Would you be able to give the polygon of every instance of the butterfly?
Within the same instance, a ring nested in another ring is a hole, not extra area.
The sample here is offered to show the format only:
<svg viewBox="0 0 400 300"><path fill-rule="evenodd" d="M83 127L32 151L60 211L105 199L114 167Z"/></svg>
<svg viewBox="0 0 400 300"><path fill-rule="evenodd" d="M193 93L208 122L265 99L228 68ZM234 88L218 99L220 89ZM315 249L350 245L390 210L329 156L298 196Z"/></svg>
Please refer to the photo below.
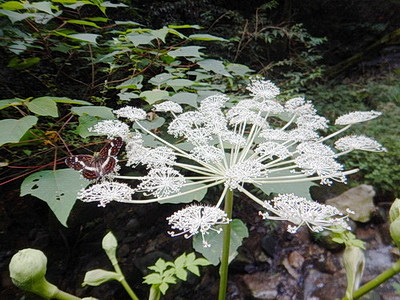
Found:
<svg viewBox="0 0 400 300"><path fill-rule="evenodd" d="M118 154L123 144L122 138L118 137L112 140L108 143L98 152L96 152L92 155L83 155L85 154L71 156L66 159L65 162L67 166L81 172L84 177L88 179L93 180L105 175L113 171L116 165L117 161L116 157Z"/></svg>

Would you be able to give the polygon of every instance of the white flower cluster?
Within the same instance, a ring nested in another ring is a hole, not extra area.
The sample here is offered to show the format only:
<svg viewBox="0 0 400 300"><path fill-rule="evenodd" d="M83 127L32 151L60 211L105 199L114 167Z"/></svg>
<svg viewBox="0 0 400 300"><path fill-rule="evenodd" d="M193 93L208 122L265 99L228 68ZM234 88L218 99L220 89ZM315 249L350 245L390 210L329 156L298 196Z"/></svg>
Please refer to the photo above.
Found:
<svg viewBox="0 0 400 300"><path fill-rule="evenodd" d="M94 126L92 130L111 136L120 136L124 139L128 166L135 168L142 164L148 171L147 175L138 177L120 176L115 178L139 180L137 187L130 190L120 187L121 194L115 193L112 183L104 187L104 200L100 196L102 189L92 187L81 193L80 197L85 201L100 201L102 206L113 200L134 203L166 201L217 185L223 185L223 191L216 199L216 208L192 206L184 212L174 214L169 219L174 229L178 229L188 237L200 231L203 236L212 225L227 221L223 216L216 213L212 209L219 209L228 190L238 190L279 217L273 217L265 212L264 217L288 220L297 225L291 231L304 224L317 231L334 226L347 227L346 223L338 211L291 195L282 195L270 202L264 202L251 194L248 190L246 184L258 186L269 185L272 192L275 184L320 180L321 184L331 185L332 181L346 182L346 176L358 170L347 170L337 161L338 157L353 150L386 151L383 147L373 139L363 136L345 136L335 142L336 150L323 142L345 131L355 123L370 120L379 116L380 112L353 112L338 118L334 124L346 126L327 136L320 135L328 126L328 120L318 115L311 102L299 97L283 101L276 100L280 90L270 81L253 80L248 88L251 93L252 98L240 100L233 105L225 95L216 95L208 97L201 101L198 109L184 112L181 106L171 101L167 101L154 106L154 110L160 113L170 113L172 118L167 128L169 136L164 139L145 127L143 121L146 117L146 112L137 108L125 107L115 111L117 116L134 122L133 131L129 133L124 122L118 121L104 121ZM130 191L154 198L137 200L127 197Z"/></svg>

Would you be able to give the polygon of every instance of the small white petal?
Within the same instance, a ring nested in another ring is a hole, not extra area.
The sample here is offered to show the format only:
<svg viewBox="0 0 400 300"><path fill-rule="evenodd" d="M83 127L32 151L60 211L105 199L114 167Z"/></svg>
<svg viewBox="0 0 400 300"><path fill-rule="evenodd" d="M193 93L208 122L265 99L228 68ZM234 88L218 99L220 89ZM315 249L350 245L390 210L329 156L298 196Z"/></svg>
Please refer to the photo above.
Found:
<svg viewBox="0 0 400 300"><path fill-rule="evenodd" d="M361 150L375 152L387 152L386 148L382 147L382 145L375 140L371 138L361 135L354 135L350 136L346 136L341 138L335 142L335 147L340 150L343 151Z"/></svg>
<svg viewBox="0 0 400 300"><path fill-rule="evenodd" d="M85 202L99 202L99 206L105 207L108 203L112 201L121 202L129 202L134 194L134 190L124 183L105 181L100 183L92 185L89 188L83 189L79 192L77 198Z"/></svg>
<svg viewBox="0 0 400 300"><path fill-rule="evenodd" d="M374 119L378 117L383 113L375 111L374 111L370 110L372 111L357 111L346 114L337 118L335 122L335 125L346 125L358 123L368 121Z"/></svg>
<svg viewBox="0 0 400 300"><path fill-rule="evenodd" d="M129 106L128 106L112 111L119 117L126 118L130 120L131 121L143 120L146 119L146 113L144 110L137 108Z"/></svg>
<svg viewBox="0 0 400 300"><path fill-rule="evenodd" d="M171 101L165 101L161 103L154 105L154 111L163 112L167 112L182 113L183 109L182 108L178 103Z"/></svg>

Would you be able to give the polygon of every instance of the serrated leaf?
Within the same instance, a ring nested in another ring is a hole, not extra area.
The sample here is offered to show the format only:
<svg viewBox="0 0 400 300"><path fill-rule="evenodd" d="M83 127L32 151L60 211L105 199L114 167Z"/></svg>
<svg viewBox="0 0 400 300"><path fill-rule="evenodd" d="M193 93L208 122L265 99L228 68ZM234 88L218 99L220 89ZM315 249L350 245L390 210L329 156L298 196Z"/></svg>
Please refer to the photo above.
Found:
<svg viewBox="0 0 400 300"><path fill-rule="evenodd" d="M166 283L164 282L160 284L159 288L162 294L165 295L165 294L168 289L169 285Z"/></svg>
<svg viewBox="0 0 400 300"><path fill-rule="evenodd" d="M63 226L67 226L66 223L71 210L75 203L78 192L89 184L89 181L83 179L77 171L70 169L59 169L57 170L39 171L27 177L21 185L21 196L30 195L34 196L46 202L57 218Z"/></svg>
<svg viewBox="0 0 400 300"><path fill-rule="evenodd" d="M111 119L111 120L116 118L114 114L112 113L112 109L104 106L84 106L80 107L72 107L71 110L74 113L80 116L86 115L91 116L93 116L105 119Z"/></svg>
<svg viewBox="0 0 400 300"><path fill-rule="evenodd" d="M205 59L207 60L202 60L197 62L200 67L208 71L212 71L215 73L223 75L228 77L232 77L226 70L222 62L222 61L211 59Z"/></svg>
<svg viewBox="0 0 400 300"><path fill-rule="evenodd" d="M144 278L143 284L144 283L151 285L156 284L160 284L162 281L162 276L160 274L156 273L152 273L148 275L142 278Z"/></svg>
<svg viewBox="0 0 400 300"><path fill-rule="evenodd" d="M258 185L256 186L259 188L266 194L268 195L272 193L283 194L289 193L293 193L297 196L306 198L307 199L311 199L310 191L310 187L317 184L311 181L301 182L290 182L290 184L286 183L273 182L273 177L294 175L287 170L285 171L274 172L270 174L271 183Z"/></svg>
<svg viewBox="0 0 400 300"><path fill-rule="evenodd" d="M191 39L197 40L210 41L229 41L223 38L208 34L193 34L188 37Z"/></svg>
<svg viewBox="0 0 400 300"><path fill-rule="evenodd" d="M116 280L119 281L123 279L123 276L115 272L108 271L101 269L96 269L86 272L82 286L87 286L85 285L94 286L98 286L104 283L112 280Z"/></svg>
<svg viewBox="0 0 400 300"><path fill-rule="evenodd" d="M31 127L37 123L38 118L34 116L26 116L20 119L10 119L0 120L0 146L6 143L14 143L18 142L21 138Z"/></svg>
<svg viewBox="0 0 400 300"><path fill-rule="evenodd" d="M211 247L203 247L203 242L201 234L195 235L193 239L193 246L195 250L203 255L210 263L214 265L218 265L221 259L222 255L223 233L218 234L217 232L210 230L205 238L210 245L211 243ZM248 231L246 225L242 221L238 219L231 220L231 236L229 254L229 262L235 258L237 254L237 250L242 244L242 239L248 237ZM216 226L217 229L220 226Z"/></svg>
<svg viewBox="0 0 400 300"><path fill-rule="evenodd" d="M14 98L12 99L6 99L0 100L0 110L6 108L10 106L23 105L23 100L18 98Z"/></svg>
<svg viewBox="0 0 400 300"><path fill-rule="evenodd" d="M200 272L199 268L195 265L188 265L186 266L189 271L194 274L198 276L200 276Z"/></svg>
<svg viewBox="0 0 400 300"><path fill-rule="evenodd" d="M172 51L168 52L168 55L174 57L201 57L202 53L198 51L206 47L196 46L185 46Z"/></svg>
<svg viewBox="0 0 400 300"><path fill-rule="evenodd" d="M153 104L158 101L163 100L168 98L169 94L167 91L161 90L152 90L150 91L145 91L141 93L140 92L140 97L145 99L146 102L150 104Z"/></svg>
<svg viewBox="0 0 400 300"><path fill-rule="evenodd" d="M187 274L188 274L186 270L182 269L178 268L180 269L176 269L175 273L176 277L177 277L182 280L185 281L187 280Z"/></svg>
<svg viewBox="0 0 400 300"><path fill-rule="evenodd" d="M58 110L57 105L54 101L47 97L39 97L41 98L36 98L26 103L27 108L32 112L38 115L45 116L59 117L58 116Z"/></svg>

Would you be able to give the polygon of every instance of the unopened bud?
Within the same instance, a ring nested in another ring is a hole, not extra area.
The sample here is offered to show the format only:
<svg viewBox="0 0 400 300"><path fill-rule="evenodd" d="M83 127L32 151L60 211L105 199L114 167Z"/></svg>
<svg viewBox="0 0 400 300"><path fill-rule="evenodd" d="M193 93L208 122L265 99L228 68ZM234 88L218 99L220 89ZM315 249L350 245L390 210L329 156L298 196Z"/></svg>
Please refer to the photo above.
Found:
<svg viewBox="0 0 400 300"><path fill-rule="evenodd" d="M389 216L390 222L393 222L399 217L400 213L400 199L397 198L392 204L389 211Z"/></svg>
<svg viewBox="0 0 400 300"><path fill-rule="evenodd" d="M14 284L21 289L27 291L32 292L46 298L51 298L58 290L58 288L46 281L45 276L47 268L47 259L43 252L39 250L27 248L19 251L12 258L9 265L10 276Z"/></svg>
<svg viewBox="0 0 400 300"><path fill-rule="evenodd" d="M343 255L343 259L344 267L346 271L347 283L348 284L346 292L346 296L351 298L354 291L358 289L363 274L365 263L365 257L363 251L358 247L351 245L347 245Z"/></svg>
<svg viewBox="0 0 400 300"><path fill-rule="evenodd" d="M390 227L390 234L393 240L397 246L398 247L400 248L400 218L398 218L391 222Z"/></svg>
<svg viewBox="0 0 400 300"><path fill-rule="evenodd" d="M116 251L118 244L118 243L115 237L112 232L110 232L106 235L105 235L102 241L102 247L105 251L107 255L112 262L116 261Z"/></svg>

